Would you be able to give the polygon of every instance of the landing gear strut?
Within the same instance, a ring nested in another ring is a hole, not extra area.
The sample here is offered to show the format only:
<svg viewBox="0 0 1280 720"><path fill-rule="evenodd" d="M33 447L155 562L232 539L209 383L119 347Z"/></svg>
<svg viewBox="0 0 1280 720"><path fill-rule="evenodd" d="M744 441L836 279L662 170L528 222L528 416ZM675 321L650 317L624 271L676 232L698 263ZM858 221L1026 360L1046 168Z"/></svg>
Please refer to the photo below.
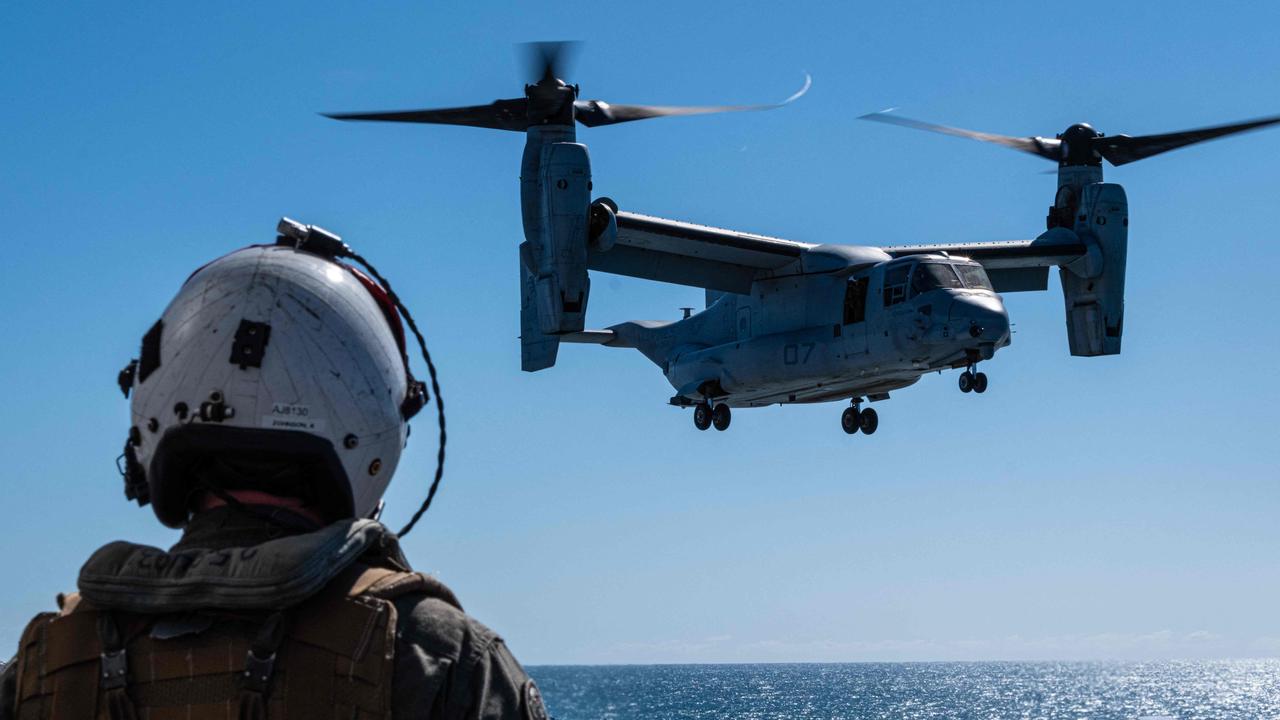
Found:
<svg viewBox="0 0 1280 720"><path fill-rule="evenodd" d="M694 423L696 428L700 430L706 430L714 425L716 430L723 431L729 427L731 422L731 411L728 405L722 403L712 406L708 401L698 403L694 407Z"/></svg>
<svg viewBox="0 0 1280 720"><path fill-rule="evenodd" d="M959 377L958 385L961 391L965 393L974 392L980 394L985 392L988 386L988 379L984 372L975 372L977 365L970 365Z"/></svg>
<svg viewBox="0 0 1280 720"><path fill-rule="evenodd" d="M841 416L841 427L848 434L855 434L860 430L867 435L874 434L878 427L878 414L873 408L860 409L860 398L855 398L852 402L851 407L845 409Z"/></svg>

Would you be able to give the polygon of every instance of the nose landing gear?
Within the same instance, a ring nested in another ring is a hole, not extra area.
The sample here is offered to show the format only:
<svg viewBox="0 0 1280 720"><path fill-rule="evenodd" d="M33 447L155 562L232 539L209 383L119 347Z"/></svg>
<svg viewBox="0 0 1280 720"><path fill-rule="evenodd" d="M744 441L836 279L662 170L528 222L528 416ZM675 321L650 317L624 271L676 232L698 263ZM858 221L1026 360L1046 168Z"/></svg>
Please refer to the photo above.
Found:
<svg viewBox="0 0 1280 720"><path fill-rule="evenodd" d="M960 390L964 393L975 392L979 394L984 393L988 386L988 379L984 372L975 372L976 368L976 364L968 367L959 377L958 383Z"/></svg>
<svg viewBox="0 0 1280 720"><path fill-rule="evenodd" d="M694 425L699 430L706 430L714 426L717 431L725 431L731 424L731 411L728 405L721 403L712 407L709 402L703 401L694 406Z"/></svg>
<svg viewBox="0 0 1280 720"><path fill-rule="evenodd" d="M712 421L714 426L717 431L724 431L729 427L731 420L731 411L728 405L724 404L717 404L712 411Z"/></svg>
<svg viewBox="0 0 1280 720"><path fill-rule="evenodd" d="M695 426L698 430L705 431L711 426L712 418L712 411L710 407L706 402L695 404L693 417Z"/></svg>
<svg viewBox="0 0 1280 720"><path fill-rule="evenodd" d="M844 410L841 417L841 425L843 430L848 434L856 434L860 428L859 415L859 411L854 407L849 407Z"/></svg>
<svg viewBox="0 0 1280 720"><path fill-rule="evenodd" d="M841 416L841 428L848 434L855 434L860 430L867 435L874 434L878 428L878 414L873 408L860 409L860 398L855 398L852 402L851 407L845 409Z"/></svg>

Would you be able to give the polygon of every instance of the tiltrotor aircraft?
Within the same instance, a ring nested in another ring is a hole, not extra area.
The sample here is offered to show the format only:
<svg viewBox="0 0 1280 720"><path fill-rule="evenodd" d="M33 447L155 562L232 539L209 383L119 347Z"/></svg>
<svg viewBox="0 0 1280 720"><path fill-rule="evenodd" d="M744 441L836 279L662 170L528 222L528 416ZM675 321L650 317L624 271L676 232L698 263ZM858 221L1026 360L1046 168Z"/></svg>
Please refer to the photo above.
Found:
<svg viewBox="0 0 1280 720"><path fill-rule="evenodd" d="M535 371L554 366L561 341L637 349L660 368L676 391L669 404L694 408L694 424L699 430L729 428L732 408L849 400L840 420L844 432L873 434L879 425L876 411L862 403L883 400L932 371L963 368L958 385L963 392L984 393L989 381L978 365L1010 343L1010 321L999 293L1047 290L1049 267L1059 267L1070 353L1075 356L1115 355L1121 350L1128 220L1126 194L1119 184L1103 182L1102 160L1117 166L1199 142L1279 123L1280 117L1159 135L1107 137L1086 124L1074 124L1055 138L1005 136L950 128L875 112L867 119L980 140L1031 153L1057 163L1057 194L1047 216L1047 230L1033 240L882 247L800 242L624 212L608 197L591 201L592 177L586 145L576 142L575 120L588 128L654 117L774 108L782 105L681 107L624 105L579 99L579 88L558 79L565 44L534 44L540 65L536 83L526 86L524 97L462 108L328 115L336 119L451 124L526 132L521 172L521 201L525 240L520 246L522 370ZM599 330L585 330L591 270L705 288L705 309L674 322L630 321Z"/></svg>

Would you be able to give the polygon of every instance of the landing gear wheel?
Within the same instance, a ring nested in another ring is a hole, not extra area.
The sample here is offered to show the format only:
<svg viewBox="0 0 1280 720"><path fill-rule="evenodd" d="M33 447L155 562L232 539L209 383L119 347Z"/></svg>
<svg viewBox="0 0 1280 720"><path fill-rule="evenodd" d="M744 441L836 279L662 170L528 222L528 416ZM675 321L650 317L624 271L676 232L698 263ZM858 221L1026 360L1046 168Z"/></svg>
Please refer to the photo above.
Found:
<svg viewBox="0 0 1280 720"><path fill-rule="evenodd" d="M703 431L707 430L712 424L712 409L705 403L698 403L694 409L694 423L696 428Z"/></svg>
<svg viewBox="0 0 1280 720"><path fill-rule="evenodd" d="M980 394L985 392L988 386L988 380L985 373L979 372L974 376L973 385L973 391Z"/></svg>
<svg viewBox="0 0 1280 720"><path fill-rule="evenodd" d="M864 434L869 435L874 434L878 428L878 414L873 408L868 408L861 411L858 416L858 420L860 428Z"/></svg>
<svg viewBox="0 0 1280 720"><path fill-rule="evenodd" d="M716 409L712 410L712 424L715 425L717 430L728 430L728 423L733 419L733 415L727 405L716 405Z"/></svg>
<svg viewBox="0 0 1280 720"><path fill-rule="evenodd" d="M958 384L960 389L963 393L969 393L974 389L975 379L974 374L967 370L959 376Z"/></svg>
<svg viewBox="0 0 1280 720"><path fill-rule="evenodd" d="M860 428L860 418L857 409L853 407L849 407L844 410L841 417L841 425L843 430L848 434L856 434Z"/></svg>
<svg viewBox="0 0 1280 720"><path fill-rule="evenodd" d="M716 430L723 431L729 427L731 422L731 412L729 406L725 404L720 404L715 406L712 412L712 421Z"/></svg>

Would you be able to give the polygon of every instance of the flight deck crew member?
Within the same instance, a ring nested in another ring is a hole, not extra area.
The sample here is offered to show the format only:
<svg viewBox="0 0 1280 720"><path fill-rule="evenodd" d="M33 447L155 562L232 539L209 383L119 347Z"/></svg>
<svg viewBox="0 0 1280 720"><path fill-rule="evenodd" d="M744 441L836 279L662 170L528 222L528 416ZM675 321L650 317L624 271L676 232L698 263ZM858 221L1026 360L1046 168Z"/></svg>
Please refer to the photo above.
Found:
<svg viewBox="0 0 1280 720"><path fill-rule="evenodd" d="M427 401L424 386L411 376L396 298L387 288L337 258L354 257L339 239L317 228L282 223L278 244L243 248L203 266L187 280L161 317L144 336L139 358L121 373L121 387L131 398L132 423L124 453L126 496L152 506L159 521L184 533L169 551L123 542L109 543L91 556L79 573L79 592L59 597L59 609L33 619L22 635L16 658L0 672L0 720L46 718L115 720L317 718L545 718L540 693L497 635L464 613L453 593L437 580L412 571L394 534L374 519L407 439L409 418Z"/></svg>

